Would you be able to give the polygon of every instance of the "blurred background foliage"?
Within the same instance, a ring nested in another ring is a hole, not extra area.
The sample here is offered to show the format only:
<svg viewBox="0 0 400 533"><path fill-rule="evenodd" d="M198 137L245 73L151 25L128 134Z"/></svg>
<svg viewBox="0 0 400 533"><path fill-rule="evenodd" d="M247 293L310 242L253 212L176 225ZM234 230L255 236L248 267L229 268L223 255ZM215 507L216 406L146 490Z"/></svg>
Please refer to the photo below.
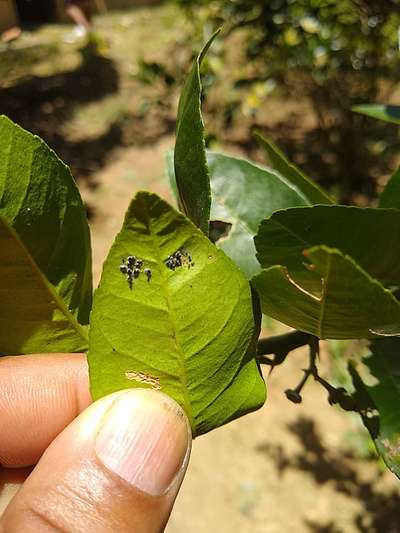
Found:
<svg viewBox="0 0 400 533"><path fill-rule="evenodd" d="M211 126L215 138L230 137L226 132L238 121L249 124L244 135L248 150L253 148L249 129L255 125L264 129L289 155L322 184L338 195L340 201L361 203L374 197L381 178L393 164L392 157L398 147L398 130L351 113L351 107L356 104L390 99L398 85L400 60L399 49L400 0L172 0L180 6L190 27L194 49L220 25L224 30L220 45L208 59L206 87L216 79L209 103L211 115L223 118L222 122ZM290 98L298 105L290 122L271 129L271 118L262 114L267 100L273 96L277 97L277 107ZM307 116L307 107L311 107L311 116Z"/></svg>
<svg viewBox="0 0 400 533"><path fill-rule="evenodd" d="M91 53L80 42L68 43L65 25L44 25L24 31L20 39L8 46L0 45L0 111L46 139L72 166L75 175L90 177L106 164L114 149L138 144L149 145L164 135L173 133L179 90L192 60L205 40L221 25L224 29L206 59L204 66L204 112L208 145L215 149L223 149L264 162L264 156L251 133L255 127L277 144L290 158L341 202L364 205L372 203L400 161L399 127L353 113L351 106L368 102L399 103L400 54L399 49L400 0L166 0L148 9L134 6L124 12L113 11L95 17L95 29L108 45L104 50Z"/></svg>

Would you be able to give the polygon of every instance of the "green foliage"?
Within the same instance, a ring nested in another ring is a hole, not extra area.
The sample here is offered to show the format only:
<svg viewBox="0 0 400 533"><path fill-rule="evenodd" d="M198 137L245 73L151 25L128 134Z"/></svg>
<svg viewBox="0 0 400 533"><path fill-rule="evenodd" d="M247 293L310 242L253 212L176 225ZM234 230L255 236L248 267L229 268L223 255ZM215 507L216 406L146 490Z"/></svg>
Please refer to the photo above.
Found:
<svg viewBox="0 0 400 533"><path fill-rule="evenodd" d="M255 136L260 145L265 151L271 166L285 177L311 200L312 204L333 204L334 202L326 193L311 180L295 165L289 161L276 145L264 137L260 133L256 133Z"/></svg>
<svg viewBox="0 0 400 533"><path fill-rule="evenodd" d="M302 0L294 2L290 0L281 0L274 2L266 2L262 0L237 0L233 2L222 0L174 0L189 11L189 16L196 21L194 14L198 13L198 19L201 25L205 19L217 25L225 22L225 32L231 32L237 29L249 27L251 31L247 41L247 53L249 58L265 65L264 72L271 76L284 76L286 71L301 68L301 72L307 72L314 81L321 86L328 81L340 79L347 90L347 74L360 74L359 79L365 82L359 87L359 97L364 97L362 93L371 91L371 86L365 83L375 84L377 76L388 73L389 68L393 65L397 46L397 31L400 20L398 0L361 0L357 2L350 0Z"/></svg>
<svg viewBox="0 0 400 533"><path fill-rule="evenodd" d="M265 399L265 386L254 358L255 342L260 329L254 320L250 287L245 278L228 258L185 218L156 196L139 192L128 210L122 230L117 237L105 263L100 284L95 294L94 307L91 319L89 360L92 394L95 399L116 390L137 386L152 386L173 396L184 408L189 418L194 435L202 434L262 405ZM144 266L151 269L152 276L149 282L142 273L130 289L125 276L119 270L121 258L133 255L144 260ZM166 259L179 249L184 249L193 257L194 264L191 268L185 265L173 271L166 267Z"/></svg>
<svg viewBox="0 0 400 533"><path fill-rule="evenodd" d="M377 176L389 170L392 154L390 150L394 143L391 131L373 124L364 117L351 112L351 106L378 99L383 92L386 98L392 95L397 85L400 56L398 50L398 28L400 24L400 0L295 0L270 1L260 0L173 0L183 7L192 28L191 34L203 39L205 27L208 31L223 24L227 40L209 66L210 76L219 74L223 79L213 95L212 112L215 116L216 98L220 116L227 116L226 123L222 125L224 136L229 138L225 131L230 126L244 128L242 122L270 128L269 110L274 111L272 89L279 95L278 106L285 96L300 101L299 118L291 120L291 127L278 139L292 158L296 156L303 161L307 171L337 195L342 203L352 203L361 194L370 198L375 194ZM311 106L312 116L302 117L306 99ZM244 49L233 55L231 48L241 42ZM231 62L225 71L222 66L225 59ZM225 77L229 77L230 87L224 86ZM264 112L268 104L268 116Z"/></svg>
<svg viewBox="0 0 400 533"><path fill-rule="evenodd" d="M263 268L278 264L283 265L298 279L302 282L312 274L304 266L303 251L313 246L324 245L338 249L345 254L350 256L372 276L377 278L386 286L400 286L400 264L398 260L398 251L400 247L400 211L392 209L384 209L362 208L336 205L334 206L319 206L289 209L277 212L262 222L255 240L259 261Z"/></svg>
<svg viewBox="0 0 400 533"><path fill-rule="evenodd" d="M352 110L356 112L364 115L391 123L400 124L400 106L389 105L379 104L367 104L361 105L353 106Z"/></svg>
<svg viewBox="0 0 400 533"><path fill-rule="evenodd" d="M248 279L260 271L260 266L256 257L256 251L253 238L261 221L272 214L276 210L290 206L304 206L312 203L306 195L294 183L289 183L287 179L277 172L243 159L215 152L206 151L208 169L210 176L212 197L211 212L211 223L220 222L228 224L228 228L221 238L217 239L217 244L239 267ZM176 192L176 185L173 166L170 155L167 160L167 168L172 188Z"/></svg>
<svg viewBox="0 0 400 533"><path fill-rule="evenodd" d="M379 199L379 207L384 208L393 208L400 209L400 166L391 177L384 189Z"/></svg>
<svg viewBox="0 0 400 533"><path fill-rule="evenodd" d="M15 230L0 215L0 292L1 296L0 317L0 355L46 352L78 352L87 349L87 338L85 329L81 326L67 308L65 303L41 271L31 255L22 243Z"/></svg>
<svg viewBox="0 0 400 533"><path fill-rule="evenodd" d="M209 177L206 161L205 146L203 135L204 128L201 113L201 92L200 67L203 59L216 35L214 34L205 46L195 61L183 88L179 103L176 130L176 142L174 156L175 173L180 206L185 214L208 236L209 219L211 200Z"/></svg>
<svg viewBox="0 0 400 533"><path fill-rule="evenodd" d="M77 187L67 167L43 141L14 124L5 117L0 117L0 213L14 228L38 265L63 299L70 310L82 324L88 324L92 293L90 238L85 210Z"/></svg>
<svg viewBox="0 0 400 533"><path fill-rule="evenodd" d="M313 334L320 338L367 338L375 335L400 333L400 304L386 287L392 288L400 286L400 271L398 262L400 211L381 209L366 209L342 206L316 206L307 208L295 208L277 212L262 222L255 238L258 259L264 271L252 281L260 295L263 312L293 327Z"/></svg>
<svg viewBox="0 0 400 533"><path fill-rule="evenodd" d="M348 256L343 255L340 251L323 246L319 246L304 250L308 270L306 275L293 275L283 266L274 266L263 270L252 282L260 297L262 312L292 327L312 334L319 338L342 339L367 338L375 335L400 334L400 304L389 290L385 289L378 281L373 279Z"/></svg>
<svg viewBox="0 0 400 533"><path fill-rule="evenodd" d="M23 300L34 298L33 291L22 292L16 276L4 288L20 297L15 301L14 318L21 323L20 336L15 331L11 340L8 317L3 315L3 322L0 332L0 353L28 353L34 351L79 351L86 347L85 335L82 330L74 325L75 339L71 330L65 337L65 345L60 330L60 320L84 325L88 323L92 292L90 238L86 215L78 190L68 169L43 141L14 124L5 117L0 117L0 215L3 221L3 234L9 246L13 245L16 253L25 265L29 262L32 266L32 271L26 274L27 278L36 277L39 269L51 288L40 298L47 298L47 311L31 316L29 306L23 306ZM60 300L63 304L61 313L68 316L61 317L49 311L60 307ZM34 340L29 340L30 329L36 336L36 326L42 330ZM10 250L4 249L4 260L12 258ZM59 324L53 328L45 325L53 319ZM13 241L16 234L19 239L18 244ZM6 237L5 226L10 227ZM57 298L48 295L53 292ZM4 272L3 283L7 277Z"/></svg>
<svg viewBox="0 0 400 533"><path fill-rule="evenodd" d="M399 170L393 175L382 195L378 209L332 205L332 200L269 141L260 138L274 169L223 154L205 151L200 104L201 86L199 68L211 39L195 62L180 99L174 162L169 161L169 173L184 214L180 214L153 193L138 193L130 205L124 223L104 263L103 274L91 308L91 266L89 233L82 201L68 169L45 144L4 117L0 119L0 354L86 350L86 326L90 311L89 358L91 389L94 399L117 390L133 387L150 387L168 393L180 403L188 415L195 437L261 406L265 399L265 386L257 363L282 364L290 350L308 342L310 349L310 365L298 387L286 390L288 398L299 404L304 384L310 375L327 389L330 402L349 410L358 409L386 463L398 477L400 424L397 410L399 383L400 304L398 298L400 284L399 249L400 201ZM318 338L361 339L379 336L391 337L371 343L372 356L365 361L378 383L369 385L353 366L350 370L357 393L352 396L334 387L317 374ZM262 312L300 330L258 342L261 319L260 301ZM210 212L213 232L222 224L217 247L208 238ZM144 262L127 276L127 256L134 256ZM181 264L171 265L170 256L180 252ZM313 35L311 20L302 22L303 30Z"/></svg>
<svg viewBox="0 0 400 533"><path fill-rule="evenodd" d="M371 355L363 360L370 372L369 383L372 379L376 382L372 384L365 384L363 379L354 366L349 368L356 391L356 398L360 407L363 420L375 443L378 451L391 471L400 478L400 420L397 407L399 403L400 379L400 362L399 358L400 344L400 338L393 338L374 341L371 345Z"/></svg>
<svg viewBox="0 0 400 533"><path fill-rule="evenodd" d="M246 160L212 152L207 152L207 158L211 179L212 198L211 215L212 220L221 221L231 226L227 234L218 240L218 245L228 256L232 258L249 279L259 271L260 267L256 258L256 253L253 238L261 221L278 209L290 206L297 206L310 205L311 201L296 184L290 183L280 174Z"/></svg>

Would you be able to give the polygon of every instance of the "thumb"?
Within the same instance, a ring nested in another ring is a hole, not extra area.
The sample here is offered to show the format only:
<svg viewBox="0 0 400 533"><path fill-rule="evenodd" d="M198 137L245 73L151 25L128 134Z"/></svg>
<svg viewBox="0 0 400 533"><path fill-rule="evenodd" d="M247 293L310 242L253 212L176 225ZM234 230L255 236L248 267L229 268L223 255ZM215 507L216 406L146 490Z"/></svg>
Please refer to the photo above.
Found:
<svg viewBox="0 0 400 533"><path fill-rule="evenodd" d="M191 432L186 416L178 405L165 394L147 389L132 389L113 394L94 403L76 419L54 440L20 490L8 506L0 522L0 531L11 533L25 531L45 532L54 531L95 533L112 532L161 532L167 521L186 469L191 447Z"/></svg>

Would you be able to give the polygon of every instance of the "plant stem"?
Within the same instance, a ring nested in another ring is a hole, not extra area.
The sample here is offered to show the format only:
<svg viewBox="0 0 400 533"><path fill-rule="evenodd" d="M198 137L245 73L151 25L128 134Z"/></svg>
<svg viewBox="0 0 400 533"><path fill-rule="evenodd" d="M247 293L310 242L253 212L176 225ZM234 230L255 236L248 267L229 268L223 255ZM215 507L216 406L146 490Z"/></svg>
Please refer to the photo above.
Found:
<svg viewBox="0 0 400 533"><path fill-rule="evenodd" d="M316 363L316 359L319 354L319 342L318 338L311 335L309 335L308 343L309 347L309 365L307 369L303 369L304 374L303 377L295 389L289 389L285 390L285 394L288 399L294 403L301 403L302 399L301 392L308 379L311 375L315 377L318 373Z"/></svg>
<svg viewBox="0 0 400 533"><path fill-rule="evenodd" d="M310 343L312 335L299 331L294 331L285 334L259 339L257 346L257 358L260 363L275 366L283 362L290 351ZM269 354L274 354L275 356L273 360L264 356Z"/></svg>

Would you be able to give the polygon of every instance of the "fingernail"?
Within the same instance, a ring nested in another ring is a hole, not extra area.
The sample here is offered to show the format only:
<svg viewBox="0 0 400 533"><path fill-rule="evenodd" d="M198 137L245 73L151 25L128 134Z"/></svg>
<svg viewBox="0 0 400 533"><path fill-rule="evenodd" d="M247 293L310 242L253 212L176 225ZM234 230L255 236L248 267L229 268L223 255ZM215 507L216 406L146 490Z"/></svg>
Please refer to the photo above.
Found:
<svg viewBox="0 0 400 533"><path fill-rule="evenodd" d="M149 494L156 496L166 493L186 467L191 445L191 433L186 415L177 403L164 394L147 389L135 389L121 394L105 414L95 441L95 450L98 458L106 467L132 485Z"/></svg>

